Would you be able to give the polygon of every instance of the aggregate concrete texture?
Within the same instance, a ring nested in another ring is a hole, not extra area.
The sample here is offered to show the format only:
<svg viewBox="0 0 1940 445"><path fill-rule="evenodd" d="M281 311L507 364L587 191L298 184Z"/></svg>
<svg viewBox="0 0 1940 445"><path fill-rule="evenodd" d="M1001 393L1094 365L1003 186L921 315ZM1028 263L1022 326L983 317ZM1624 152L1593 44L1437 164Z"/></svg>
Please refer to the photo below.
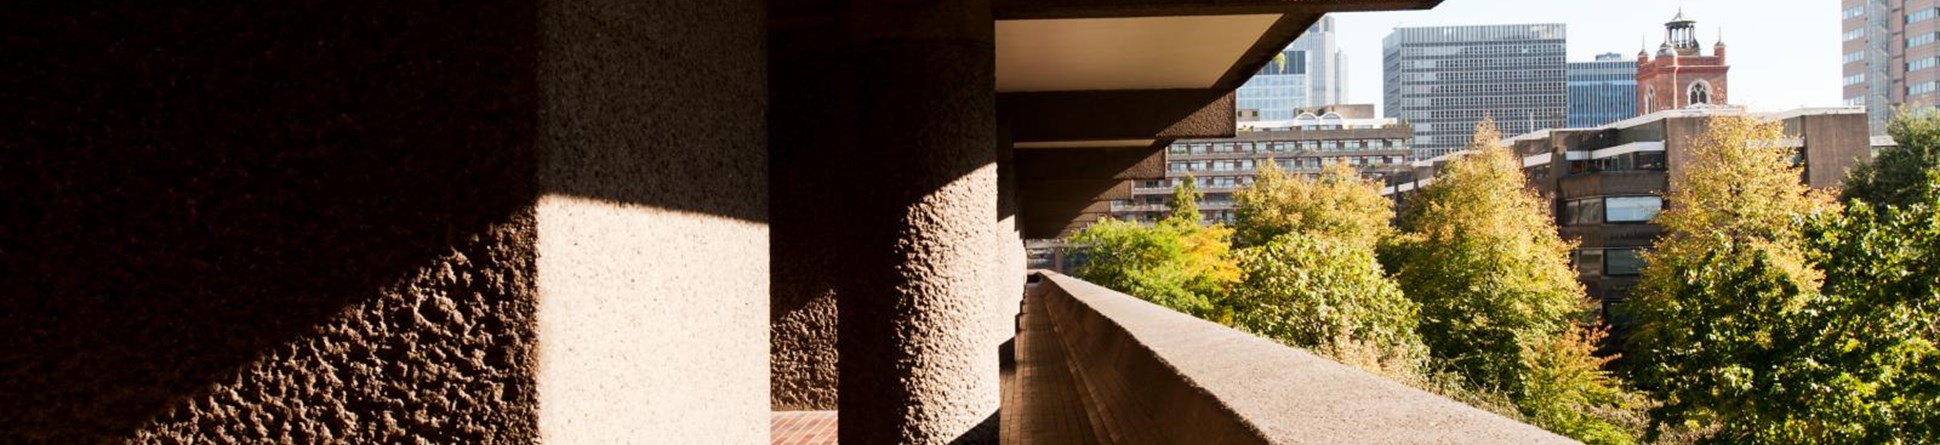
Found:
<svg viewBox="0 0 1940 445"><path fill-rule="evenodd" d="M536 11L526 2L493 1L444 5L355 1L168 5L158 3L13 5L0 18L9 68L0 77L8 102L0 115L0 289L0 443L524 443L536 440L534 243Z"/></svg>
<svg viewBox="0 0 1940 445"><path fill-rule="evenodd" d="M542 196L538 203L539 426L544 440L555 443L628 443L676 438L685 443L758 443L768 440L768 308L767 147L762 113L767 97L758 0L594 0L542 3L540 80L545 93L539 110Z"/></svg>
<svg viewBox="0 0 1940 445"><path fill-rule="evenodd" d="M893 444L995 443L999 391L998 349L1003 341L990 326L1001 303L996 217L998 200L993 29L987 0L953 0L933 2L871 1L850 5L845 46L854 70L856 112L853 123L856 158L871 160L849 168L868 167L868 174L849 176L853 260L842 274L848 284L838 299L839 405L843 415L839 431L844 444Z"/></svg>
<svg viewBox="0 0 1940 445"><path fill-rule="evenodd" d="M1269 443L1273 444L1402 443L1468 443L1567 444L1575 441L1434 394L1409 387L1345 365L1066 276L1045 272L1045 283L1030 298L1042 298L1052 324L1062 342L1101 437L1112 443Z"/></svg>
<svg viewBox="0 0 1940 445"><path fill-rule="evenodd" d="M768 295L766 142L761 112L766 100L759 3L751 1L546 2L490 1L451 6L355 1L298 4L152 5L22 5L2 17L13 66L0 80L12 101L0 119L0 282L0 443L452 443L611 442L657 436L752 444L768 438L766 325Z"/></svg>

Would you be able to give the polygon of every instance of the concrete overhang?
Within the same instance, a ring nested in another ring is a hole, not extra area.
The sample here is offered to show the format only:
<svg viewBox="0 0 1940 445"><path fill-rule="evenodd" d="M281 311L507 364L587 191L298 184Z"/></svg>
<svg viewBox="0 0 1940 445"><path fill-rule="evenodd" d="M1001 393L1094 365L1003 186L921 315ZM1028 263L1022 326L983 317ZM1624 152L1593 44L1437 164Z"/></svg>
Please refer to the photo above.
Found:
<svg viewBox="0 0 1940 445"><path fill-rule="evenodd" d="M1078 197L1106 198L1115 187L1129 189L1132 180L1163 178L1162 148L1177 139L1226 138L1235 136L1235 90L1326 13L1433 8L1441 0L993 0L999 118L1008 124L1019 170L1039 173L1019 178L1020 219L1026 238L1056 238L1109 212L1101 199L1086 201ZM1140 158L1136 166L1102 160ZM1098 165L1080 167L1086 156ZM1126 170L1102 172L1116 164Z"/></svg>

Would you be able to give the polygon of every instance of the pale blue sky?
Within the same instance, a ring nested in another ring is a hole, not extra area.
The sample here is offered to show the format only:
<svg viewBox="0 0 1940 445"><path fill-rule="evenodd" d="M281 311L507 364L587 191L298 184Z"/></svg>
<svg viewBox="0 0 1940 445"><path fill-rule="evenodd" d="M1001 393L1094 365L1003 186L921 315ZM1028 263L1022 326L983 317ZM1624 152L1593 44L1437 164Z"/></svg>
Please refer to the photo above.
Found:
<svg viewBox="0 0 1940 445"><path fill-rule="evenodd" d="M1707 52L1722 28L1727 45L1730 71L1729 101L1759 111L1773 111L1808 106L1841 106L1840 0L1446 0L1437 8L1425 11L1334 14L1341 48L1349 57L1349 102L1382 104L1382 41L1394 27L1538 23L1567 23L1570 61L1588 61L1600 53L1615 52L1634 59L1642 38L1653 51L1663 40L1663 25L1682 7L1688 17L1698 21L1700 39Z"/></svg>

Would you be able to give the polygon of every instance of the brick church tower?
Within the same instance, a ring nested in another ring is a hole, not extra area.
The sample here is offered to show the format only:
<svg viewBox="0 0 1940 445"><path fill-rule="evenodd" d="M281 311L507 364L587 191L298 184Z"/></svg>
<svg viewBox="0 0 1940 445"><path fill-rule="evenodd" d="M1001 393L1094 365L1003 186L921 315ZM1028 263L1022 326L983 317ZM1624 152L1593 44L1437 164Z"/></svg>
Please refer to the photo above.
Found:
<svg viewBox="0 0 1940 445"><path fill-rule="evenodd" d="M1643 51L1638 54L1637 85L1639 115L1666 110L1688 108L1694 106L1714 106L1726 104L1727 80L1726 46L1721 39L1714 45L1712 55L1704 56L1696 36L1695 21L1686 18L1681 10L1666 26L1666 35L1655 56Z"/></svg>

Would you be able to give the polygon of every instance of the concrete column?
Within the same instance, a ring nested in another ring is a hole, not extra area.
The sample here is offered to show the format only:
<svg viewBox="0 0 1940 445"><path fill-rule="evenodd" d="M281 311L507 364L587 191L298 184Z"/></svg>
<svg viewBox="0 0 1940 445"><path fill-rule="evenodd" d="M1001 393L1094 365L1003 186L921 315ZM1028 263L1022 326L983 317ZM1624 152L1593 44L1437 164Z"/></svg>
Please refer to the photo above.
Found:
<svg viewBox="0 0 1940 445"><path fill-rule="evenodd" d="M539 3L539 198L536 204L538 319L538 421L541 440L550 443L764 443L769 440L767 143L764 122L766 72L761 42L761 3L751 0L589 0Z"/></svg>
<svg viewBox="0 0 1940 445"><path fill-rule="evenodd" d="M950 0L931 2L876 0L846 4L844 51L854 71L856 111L852 123L856 163L850 165L848 211L853 245L839 302L838 334L841 441L846 444L893 444L995 443L995 413L999 405L998 348L1001 342L990 325L997 302L992 289L998 265L995 230L997 194L993 29L988 0Z"/></svg>

